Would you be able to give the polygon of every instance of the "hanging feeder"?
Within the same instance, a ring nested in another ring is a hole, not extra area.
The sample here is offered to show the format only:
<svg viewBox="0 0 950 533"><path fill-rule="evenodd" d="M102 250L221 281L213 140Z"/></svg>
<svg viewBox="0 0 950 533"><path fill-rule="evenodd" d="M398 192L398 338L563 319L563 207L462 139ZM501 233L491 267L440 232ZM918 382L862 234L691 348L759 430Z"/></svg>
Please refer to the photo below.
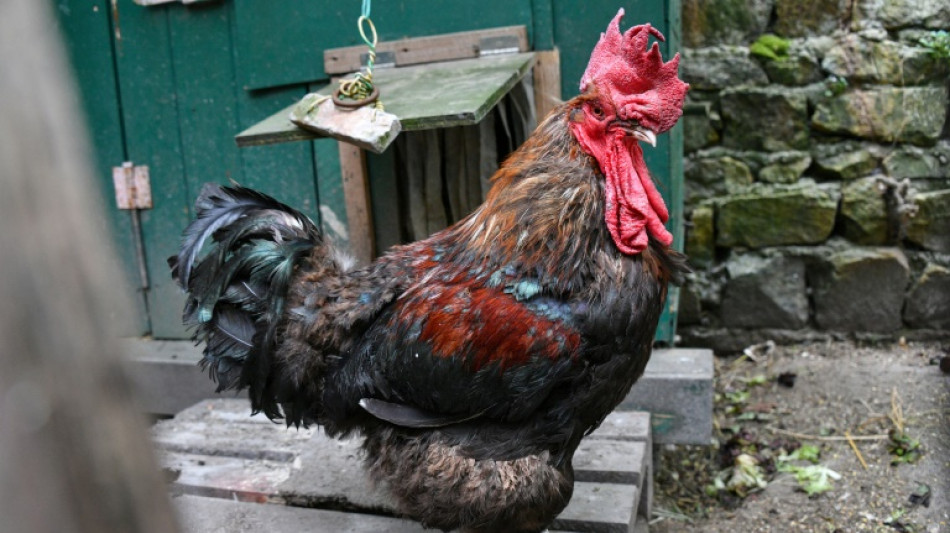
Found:
<svg viewBox="0 0 950 533"><path fill-rule="evenodd" d="M384 111L379 89L373 83L373 71L376 54L377 34L370 17L370 0L364 0L362 13L358 20L359 33L369 48L368 59L365 71L355 73L352 78L340 80L339 87L330 94L312 93L305 96L291 111L289 119L299 127L352 144L375 153L382 153L395 139L401 131L401 124L396 116ZM371 37L367 36L364 25L369 27Z"/></svg>

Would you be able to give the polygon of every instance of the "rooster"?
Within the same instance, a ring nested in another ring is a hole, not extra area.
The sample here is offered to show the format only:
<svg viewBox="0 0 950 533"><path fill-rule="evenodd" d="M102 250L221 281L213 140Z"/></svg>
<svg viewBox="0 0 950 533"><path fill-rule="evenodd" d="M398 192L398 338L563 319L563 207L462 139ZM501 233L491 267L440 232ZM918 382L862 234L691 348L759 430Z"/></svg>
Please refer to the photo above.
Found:
<svg viewBox="0 0 950 533"><path fill-rule="evenodd" d="M363 435L366 467L371 478L389 490L402 512L428 527L476 532L530 532L543 530L567 504L573 491L572 457L579 444L624 397L646 366L668 285L686 271L685 258L671 248L667 209L645 166L640 141L655 145L656 135L670 129L679 118L688 86L677 77L678 56L664 63L657 44L648 47L649 38L664 39L649 23L620 32L621 9L597 44L580 85L581 94L552 111L529 138L497 171L485 202L468 217L422 241L394 247L370 265L356 268L303 214L264 195L238 186L206 185L197 202L197 219L186 229L181 253L169 260L174 278L188 294L184 318L206 345L203 362L221 390L248 388L252 410L291 424L320 424L330 436Z"/></svg>

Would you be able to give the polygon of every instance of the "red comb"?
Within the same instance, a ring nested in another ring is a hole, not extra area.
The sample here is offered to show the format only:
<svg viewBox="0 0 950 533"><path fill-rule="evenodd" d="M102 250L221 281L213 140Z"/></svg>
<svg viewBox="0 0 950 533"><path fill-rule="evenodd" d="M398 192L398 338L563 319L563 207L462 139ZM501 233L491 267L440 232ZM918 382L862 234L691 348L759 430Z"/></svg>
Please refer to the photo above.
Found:
<svg viewBox="0 0 950 533"><path fill-rule="evenodd" d="M689 86L678 78L679 53L668 62L664 63L657 42L647 48L650 35L661 41L665 40L661 32L649 24L634 26L622 35L618 29L625 10L621 8L593 50L590 61L580 83L580 89L583 93L592 85L612 99L621 117L625 119L635 119L659 133L670 129L682 113L682 106Z"/></svg>

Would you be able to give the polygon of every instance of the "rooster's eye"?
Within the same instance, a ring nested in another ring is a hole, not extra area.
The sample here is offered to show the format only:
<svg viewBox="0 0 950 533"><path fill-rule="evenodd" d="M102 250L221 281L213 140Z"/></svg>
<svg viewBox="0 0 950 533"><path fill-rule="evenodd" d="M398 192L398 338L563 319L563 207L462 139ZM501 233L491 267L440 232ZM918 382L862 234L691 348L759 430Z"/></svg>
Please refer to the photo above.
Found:
<svg viewBox="0 0 950 533"><path fill-rule="evenodd" d="M595 105L591 107L591 111L596 118L599 119L603 119L605 115L603 108L598 105Z"/></svg>

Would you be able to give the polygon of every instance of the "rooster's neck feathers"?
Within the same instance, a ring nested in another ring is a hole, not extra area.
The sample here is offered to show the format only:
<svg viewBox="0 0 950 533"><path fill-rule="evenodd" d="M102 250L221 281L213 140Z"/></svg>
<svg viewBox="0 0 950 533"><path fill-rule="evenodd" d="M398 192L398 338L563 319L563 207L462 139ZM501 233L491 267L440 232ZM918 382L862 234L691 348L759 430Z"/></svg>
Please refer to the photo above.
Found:
<svg viewBox="0 0 950 533"><path fill-rule="evenodd" d="M445 245L448 252L463 264L476 263L496 267L517 263L523 269L553 279L584 269L597 254L610 246L604 222L604 181L594 160L583 152L567 127L567 111L570 105L566 104L547 117L524 145L509 157L493 177L493 185L484 203L466 219L436 237L434 241Z"/></svg>

